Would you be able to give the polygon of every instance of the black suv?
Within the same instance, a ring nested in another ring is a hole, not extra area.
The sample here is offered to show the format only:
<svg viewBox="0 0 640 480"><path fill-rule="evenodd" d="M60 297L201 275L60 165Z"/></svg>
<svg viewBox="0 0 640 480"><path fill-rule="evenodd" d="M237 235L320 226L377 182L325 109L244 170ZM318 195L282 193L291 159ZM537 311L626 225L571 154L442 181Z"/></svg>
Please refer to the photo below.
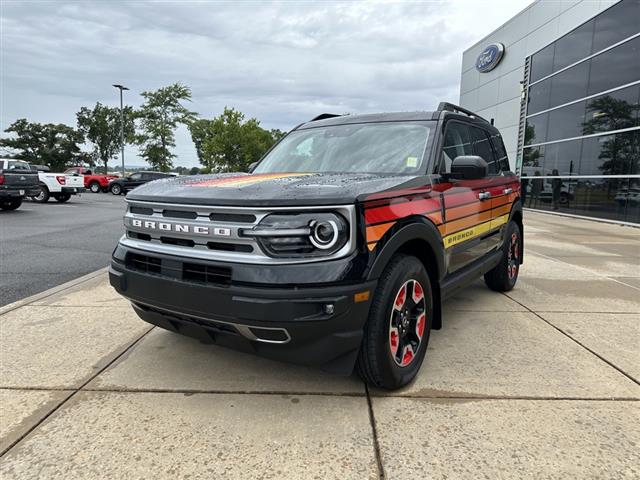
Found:
<svg viewBox="0 0 640 480"><path fill-rule="evenodd" d="M291 130L250 172L166 179L138 188L127 197L126 232L114 251L109 274L112 286L130 300L140 318L171 331L275 359L316 366L332 372L350 374L355 367L368 384L391 389L407 384L417 373L425 355L431 329L441 328L441 301L481 275L492 290L507 291L514 287L523 255L523 231L519 178L511 172L500 133L487 120L452 104L441 104L437 111L343 116L324 114Z"/></svg>
<svg viewBox="0 0 640 480"><path fill-rule="evenodd" d="M173 177L177 174L169 173L139 171L123 178L116 179L109 182L108 190L115 195L125 194L131 190L150 181Z"/></svg>

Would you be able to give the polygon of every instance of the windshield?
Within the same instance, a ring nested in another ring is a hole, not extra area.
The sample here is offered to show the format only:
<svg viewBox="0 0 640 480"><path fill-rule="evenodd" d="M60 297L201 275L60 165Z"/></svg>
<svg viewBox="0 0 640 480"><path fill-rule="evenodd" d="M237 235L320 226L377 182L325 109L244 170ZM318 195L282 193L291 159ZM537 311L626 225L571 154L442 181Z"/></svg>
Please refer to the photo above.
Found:
<svg viewBox="0 0 640 480"><path fill-rule="evenodd" d="M259 164L253 173L272 173L285 172L318 173L341 172L415 174L422 170L422 163L429 136L430 129L427 122L383 122L377 123L339 125L298 130L287 135Z"/></svg>

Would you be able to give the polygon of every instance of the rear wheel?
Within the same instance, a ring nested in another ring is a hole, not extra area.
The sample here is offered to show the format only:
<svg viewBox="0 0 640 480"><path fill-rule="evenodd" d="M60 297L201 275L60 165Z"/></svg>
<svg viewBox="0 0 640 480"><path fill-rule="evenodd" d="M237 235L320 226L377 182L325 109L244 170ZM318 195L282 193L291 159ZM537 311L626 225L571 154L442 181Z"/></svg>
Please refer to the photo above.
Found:
<svg viewBox="0 0 640 480"><path fill-rule="evenodd" d="M122 189L120 185L119 184L115 184L111 186L111 193L115 195L119 195L122 193Z"/></svg>
<svg viewBox="0 0 640 480"><path fill-rule="evenodd" d="M99 183L96 181L89 183L89 190L93 193L98 193L101 191L101 187Z"/></svg>
<svg viewBox="0 0 640 480"><path fill-rule="evenodd" d="M40 192L36 195L31 197L32 199L33 200L39 203L45 203L49 200L50 196L50 193L46 185L42 184L40 186Z"/></svg>
<svg viewBox="0 0 640 480"><path fill-rule="evenodd" d="M520 261L522 253L522 245L520 227L514 222L510 222L507 227L506 238L503 247L503 255L499 264L484 275L485 282L490 289L501 292L510 291L516 284L519 272Z"/></svg>
<svg viewBox="0 0 640 480"><path fill-rule="evenodd" d="M431 328L433 311L432 291L429 278L420 260L415 257L406 255L396 255L390 262L381 277L373 299L368 320L365 326L363 340L357 363L357 370L361 377L370 385L387 389L396 389L409 383L418 372L425 356Z"/></svg>
<svg viewBox="0 0 640 480"><path fill-rule="evenodd" d="M58 202L63 203L68 201L71 197L71 195L67 193L59 193L61 194L56 194L54 197Z"/></svg>
<svg viewBox="0 0 640 480"><path fill-rule="evenodd" d="M14 210L20 207L22 203L22 198L18 198L16 199L8 200L0 202L0 208L3 210Z"/></svg>

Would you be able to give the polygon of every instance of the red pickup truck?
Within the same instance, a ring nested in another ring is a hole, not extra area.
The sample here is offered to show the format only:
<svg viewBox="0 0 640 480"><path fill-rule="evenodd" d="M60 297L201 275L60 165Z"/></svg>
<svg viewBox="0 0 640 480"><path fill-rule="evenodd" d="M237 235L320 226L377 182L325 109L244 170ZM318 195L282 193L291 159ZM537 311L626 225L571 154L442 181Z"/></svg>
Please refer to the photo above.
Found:
<svg viewBox="0 0 640 480"><path fill-rule="evenodd" d="M91 169L83 167L71 167L64 171L65 174L69 174L84 175L84 187L94 193L97 193L101 191L108 191L109 182L120 177L114 175L94 174Z"/></svg>

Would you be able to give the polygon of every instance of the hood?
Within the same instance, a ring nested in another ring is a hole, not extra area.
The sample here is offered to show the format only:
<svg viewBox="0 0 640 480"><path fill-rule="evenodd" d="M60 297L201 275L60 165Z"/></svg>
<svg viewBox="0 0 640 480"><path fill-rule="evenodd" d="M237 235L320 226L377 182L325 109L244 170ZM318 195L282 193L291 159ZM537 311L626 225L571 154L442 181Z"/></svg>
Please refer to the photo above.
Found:
<svg viewBox="0 0 640 480"><path fill-rule="evenodd" d="M422 186L429 182L429 177L410 175L389 175L346 173L309 174L301 173L283 173L263 174L229 173L223 174L177 177L150 182L131 191L128 195L128 199L142 201L208 205L249 206L292 206L346 204L353 203L375 193Z"/></svg>

